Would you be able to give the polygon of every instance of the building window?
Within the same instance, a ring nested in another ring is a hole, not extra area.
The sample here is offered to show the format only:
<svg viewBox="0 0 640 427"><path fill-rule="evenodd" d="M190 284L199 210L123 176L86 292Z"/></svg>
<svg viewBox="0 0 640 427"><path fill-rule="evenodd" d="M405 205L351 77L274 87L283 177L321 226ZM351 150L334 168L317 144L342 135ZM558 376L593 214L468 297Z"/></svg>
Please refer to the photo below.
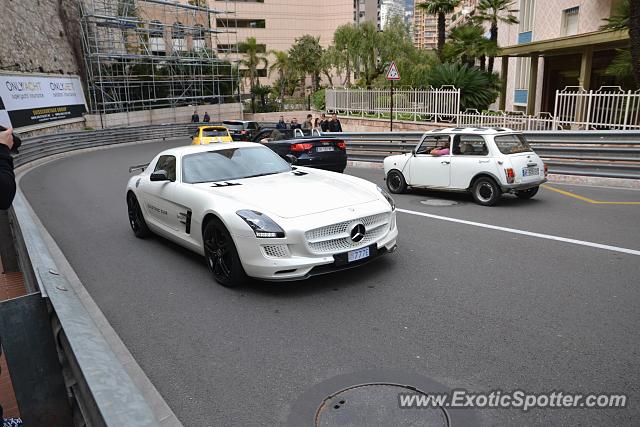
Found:
<svg viewBox="0 0 640 427"><path fill-rule="evenodd" d="M516 78L515 87L517 95L514 103L519 104L526 104L526 94L528 90L529 84L530 73L531 63L531 58L517 58L516 69Z"/></svg>
<svg viewBox="0 0 640 427"><path fill-rule="evenodd" d="M519 33L533 31L534 10L535 4L535 0L520 0L520 5L519 12L520 10L519 23Z"/></svg>
<svg viewBox="0 0 640 427"><path fill-rule="evenodd" d="M238 45L234 44L218 44L217 46L218 52L223 53L233 53L237 51L239 53L246 53L246 50L243 50L243 44ZM256 53L266 53L266 44L256 44Z"/></svg>
<svg viewBox="0 0 640 427"><path fill-rule="evenodd" d="M265 20L263 19L228 19L216 19L216 27L241 28L265 28Z"/></svg>
<svg viewBox="0 0 640 427"><path fill-rule="evenodd" d="M579 11L579 7L572 7L574 8L567 9L563 11L562 34L564 36L574 35L578 33L578 25Z"/></svg>

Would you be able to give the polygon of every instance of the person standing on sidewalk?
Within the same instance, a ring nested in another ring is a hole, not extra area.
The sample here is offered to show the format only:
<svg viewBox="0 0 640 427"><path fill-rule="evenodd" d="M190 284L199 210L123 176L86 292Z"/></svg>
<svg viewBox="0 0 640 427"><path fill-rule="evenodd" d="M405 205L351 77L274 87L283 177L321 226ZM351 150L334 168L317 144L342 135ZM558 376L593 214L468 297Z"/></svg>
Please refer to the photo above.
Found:
<svg viewBox="0 0 640 427"><path fill-rule="evenodd" d="M0 133L0 209L5 210L11 206L16 191L16 187L12 155L11 157L10 151L13 147L13 138L12 129L10 128Z"/></svg>
<svg viewBox="0 0 640 427"><path fill-rule="evenodd" d="M341 124L338 118L337 119L337 114L333 113L331 120L329 122L329 132L343 132Z"/></svg>

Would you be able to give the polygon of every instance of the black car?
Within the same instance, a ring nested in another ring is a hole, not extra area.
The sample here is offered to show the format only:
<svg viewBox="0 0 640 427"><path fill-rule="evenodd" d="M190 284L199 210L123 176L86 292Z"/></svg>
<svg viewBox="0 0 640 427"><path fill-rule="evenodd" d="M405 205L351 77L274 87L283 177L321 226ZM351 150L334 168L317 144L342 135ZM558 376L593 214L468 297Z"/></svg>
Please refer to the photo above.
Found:
<svg viewBox="0 0 640 427"><path fill-rule="evenodd" d="M257 122L253 121L231 120L226 120L222 122L224 126L227 127L234 141L251 141L258 134L260 130L260 126Z"/></svg>
<svg viewBox="0 0 640 427"><path fill-rule="evenodd" d="M253 139L254 142L261 143L270 148L282 157L286 159L288 155L293 155L297 160L296 165L316 168L339 172L343 172L346 167L347 161L346 141L333 137L323 136L312 134L307 130L302 130L262 129Z"/></svg>

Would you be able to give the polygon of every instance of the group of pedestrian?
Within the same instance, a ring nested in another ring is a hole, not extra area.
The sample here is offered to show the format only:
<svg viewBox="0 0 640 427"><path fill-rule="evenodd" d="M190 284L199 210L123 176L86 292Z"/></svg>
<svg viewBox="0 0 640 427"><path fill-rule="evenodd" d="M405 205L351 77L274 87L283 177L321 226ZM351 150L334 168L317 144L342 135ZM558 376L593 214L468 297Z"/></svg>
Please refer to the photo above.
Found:
<svg viewBox="0 0 640 427"><path fill-rule="evenodd" d="M200 123L200 119L199 115L197 111L194 111L194 112L191 117L191 122L194 123ZM206 123L210 122L210 117L208 113L208 112L205 111L202 121L202 122Z"/></svg>
<svg viewBox="0 0 640 427"><path fill-rule="evenodd" d="M327 118L326 114L322 112L321 116L314 119L312 114L308 114L305 120L301 125L296 117L292 118L288 125L284 119L284 116L280 116L279 120L276 126L276 129L286 130L287 129L299 129L303 130L308 129L308 130L317 129L323 132L343 132L342 127L339 119L338 119L336 114L332 114L331 119Z"/></svg>

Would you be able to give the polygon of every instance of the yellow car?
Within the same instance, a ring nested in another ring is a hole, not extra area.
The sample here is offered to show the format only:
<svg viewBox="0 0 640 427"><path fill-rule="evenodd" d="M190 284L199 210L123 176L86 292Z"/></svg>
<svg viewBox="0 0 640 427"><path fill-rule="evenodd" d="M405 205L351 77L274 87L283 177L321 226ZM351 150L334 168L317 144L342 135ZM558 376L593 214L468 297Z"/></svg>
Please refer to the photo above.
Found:
<svg viewBox="0 0 640 427"><path fill-rule="evenodd" d="M194 136L192 141L192 145L204 145L212 143L216 143L233 142L232 138L227 128L222 126L200 126L197 130Z"/></svg>

